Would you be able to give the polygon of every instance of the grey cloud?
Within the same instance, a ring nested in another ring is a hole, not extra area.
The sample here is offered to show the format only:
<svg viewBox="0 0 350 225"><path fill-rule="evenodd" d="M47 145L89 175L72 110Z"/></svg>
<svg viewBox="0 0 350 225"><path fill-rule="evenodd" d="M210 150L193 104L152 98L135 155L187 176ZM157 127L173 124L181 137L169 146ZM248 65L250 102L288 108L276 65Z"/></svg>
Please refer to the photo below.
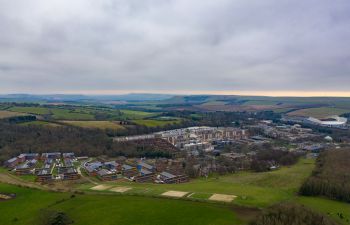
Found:
<svg viewBox="0 0 350 225"><path fill-rule="evenodd" d="M67 92L73 90L116 90L165 91L172 92L178 90L201 91L281 91L286 90L315 91L350 91L348 85L350 81L350 18L349 14L350 2L346 0L321 1L317 0L294 1L290 0L254 0L250 1L236 0L141 0L77 0L73 1L63 0L34 0L30 1L18 0L0 1L0 92Z"/></svg>

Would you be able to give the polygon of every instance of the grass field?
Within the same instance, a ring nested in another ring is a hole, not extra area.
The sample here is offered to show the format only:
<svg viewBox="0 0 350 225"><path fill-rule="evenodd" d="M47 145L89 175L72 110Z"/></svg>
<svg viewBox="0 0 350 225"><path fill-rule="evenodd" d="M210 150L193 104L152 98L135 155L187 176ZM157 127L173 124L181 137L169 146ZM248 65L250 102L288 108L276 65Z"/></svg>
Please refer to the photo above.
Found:
<svg viewBox="0 0 350 225"><path fill-rule="evenodd" d="M298 110L288 113L288 115L299 116L309 116L322 119L322 118L326 118L330 116L339 115L350 112L350 109L337 108L327 107L321 107L317 108L311 108Z"/></svg>
<svg viewBox="0 0 350 225"><path fill-rule="evenodd" d="M123 113L122 117L126 119L136 120L154 116L158 115L158 113L154 113L141 111L131 110L121 110L119 111Z"/></svg>
<svg viewBox="0 0 350 225"><path fill-rule="evenodd" d="M76 112L71 110L65 109L52 109L50 110L53 115L53 118L57 120L93 120L95 119L94 115L82 112Z"/></svg>
<svg viewBox="0 0 350 225"><path fill-rule="evenodd" d="M302 183L311 173L314 167L314 160L310 159L302 159L295 165L291 167L285 167L275 171L262 173L244 172L223 176L195 179L190 182L181 184L166 184L162 185L154 184L143 184L124 181L107 183L117 186L126 186L134 188L127 192L131 194L154 195L159 195L167 191L172 190L194 193L196 194L190 197L203 199L203 196L208 196L215 193L222 194L229 194L239 196L234 201L235 204L247 206L261 207L265 207L281 201L287 200L293 197ZM80 189L89 190L93 185L82 185Z"/></svg>
<svg viewBox="0 0 350 225"><path fill-rule="evenodd" d="M53 123L45 121L41 121L37 120L37 121L26 122L19 124L22 125L33 125L46 126L57 127L62 125L54 123Z"/></svg>
<svg viewBox="0 0 350 225"><path fill-rule="evenodd" d="M182 120L133 120L133 122L139 125L141 125L151 127L155 127L160 126L158 127L164 126L169 124L173 124L178 123Z"/></svg>
<svg viewBox="0 0 350 225"><path fill-rule="evenodd" d="M183 224L190 225L208 225L212 224L219 225L235 225L248 223L244 219L248 215L240 210L243 217L239 217L231 207L227 206L212 204L178 200L164 199L130 196L106 195L76 195L72 198L70 193L57 193L17 187L0 183L0 192L7 193L16 193L16 199L0 202L0 224L4 224L9 225L13 224L22 225L39 224L38 222L41 209L47 209L65 212L74 222L77 225L81 224L88 225L102 224L107 225L118 224L141 225L162 225L166 224L170 225L174 224L179 225Z"/></svg>
<svg viewBox="0 0 350 225"><path fill-rule="evenodd" d="M0 114L0 119L2 119L12 117L24 115L26 115L25 113L21 113L8 111L2 111L1 109Z"/></svg>
<svg viewBox="0 0 350 225"><path fill-rule="evenodd" d="M86 128L90 128L105 129L113 129L111 130L126 129L118 123L118 121L79 121L59 121L70 125Z"/></svg>
<svg viewBox="0 0 350 225"><path fill-rule="evenodd" d="M345 225L346 224L350 224L350 204L326 199L317 197L298 197L296 200L297 202L309 207L315 210L328 215L340 223ZM342 220L338 214L338 212L342 214L344 218Z"/></svg>
<svg viewBox="0 0 350 225"><path fill-rule="evenodd" d="M32 114L43 115L50 114L50 110L48 108L42 107L12 107L8 110L16 112L28 113Z"/></svg>

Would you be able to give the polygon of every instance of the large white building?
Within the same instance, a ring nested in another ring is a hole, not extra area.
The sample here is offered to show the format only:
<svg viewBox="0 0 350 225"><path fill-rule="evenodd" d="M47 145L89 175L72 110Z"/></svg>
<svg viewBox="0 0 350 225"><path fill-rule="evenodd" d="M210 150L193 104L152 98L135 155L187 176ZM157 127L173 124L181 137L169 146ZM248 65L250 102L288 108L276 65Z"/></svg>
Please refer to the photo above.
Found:
<svg viewBox="0 0 350 225"><path fill-rule="evenodd" d="M321 120L316 118L310 117L306 120L308 120L308 122L322 126L331 127L342 127L346 126L347 122L347 118L337 116L333 116L329 118L331 119L325 120Z"/></svg>

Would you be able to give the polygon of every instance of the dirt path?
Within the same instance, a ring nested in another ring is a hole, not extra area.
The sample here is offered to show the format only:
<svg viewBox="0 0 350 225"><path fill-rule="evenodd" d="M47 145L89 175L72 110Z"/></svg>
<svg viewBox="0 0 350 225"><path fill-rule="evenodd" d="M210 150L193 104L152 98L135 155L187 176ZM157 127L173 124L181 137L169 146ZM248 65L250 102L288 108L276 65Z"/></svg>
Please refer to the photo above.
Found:
<svg viewBox="0 0 350 225"><path fill-rule="evenodd" d="M5 183L16 185L24 186L27 187L40 189L44 190L48 190L48 188L41 185L36 184L32 182L23 180L19 178L14 175L13 175L6 173L0 173L0 182Z"/></svg>

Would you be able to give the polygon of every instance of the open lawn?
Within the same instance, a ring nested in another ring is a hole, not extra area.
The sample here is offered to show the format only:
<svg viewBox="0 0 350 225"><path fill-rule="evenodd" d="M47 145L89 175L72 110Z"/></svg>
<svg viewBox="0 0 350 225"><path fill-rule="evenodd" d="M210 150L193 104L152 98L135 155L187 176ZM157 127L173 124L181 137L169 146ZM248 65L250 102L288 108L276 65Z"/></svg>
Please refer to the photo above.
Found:
<svg viewBox="0 0 350 225"><path fill-rule="evenodd" d="M117 122L119 121L60 121L60 122L71 125L85 128L89 128L106 129L113 129L111 130L126 129Z"/></svg>
<svg viewBox="0 0 350 225"><path fill-rule="evenodd" d="M265 207L281 201L290 199L296 194L301 184L311 173L314 167L314 160L310 159L301 159L297 164L291 167L284 167L276 171L260 173L244 172L223 176L211 177L207 179L201 178L193 180L187 183L179 184L163 184L137 183L121 180L117 182L108 182L108 185L132 187L132 190L128 191L129 194L156 195L158 196L167 191L179 191L195 193L189 197L194 198L203 199L203 196L210 196L213 194L223 194L234 195L238 197L233 202L239 205L259 207ZM84 190L89 190L93 185L82 185L80 188Z"/></svg>
<svg viewBox="0 0 350 225"><path fill-rule="evenodd" d="M339 115L350 112L350 109L337 108L329 107L321 107L317 108L311 108L298 110L288 113L288 115L297 116L304 116L309 117L307 116L323 119L323 118L327 118L330 116Z"/></svg>
<svg viewBox="0 0 350 225"><path fill-rule="evenodd" d="M78 195L71 197L72 193L58 193L18 187L0 183L0 192L5 193L13 193L17 195L15 199L0 202L0 224L35 225L39 224L39 215L42 214L40 210L45 209L58 211L66 213L74 222L77 225L92 225L99 224L108 225L117 224L140 225L198 225L196 224L207 225L211 224L220 225L230 225L247 224L244 218L251 217L250 210L244 211L244 209L237 210L238 214L231 207L227 206L213 204L179 200L163 199L132 196L108 195L96 195L92 194Z"/></svg>
<svg viewBox="0 0 350 225"><path fill-rule="evenodd" d="M0 113L0 119L8 118L18 116L27 115L24 113L20 113L16 112L6 111L1 110Z"/></svg>

